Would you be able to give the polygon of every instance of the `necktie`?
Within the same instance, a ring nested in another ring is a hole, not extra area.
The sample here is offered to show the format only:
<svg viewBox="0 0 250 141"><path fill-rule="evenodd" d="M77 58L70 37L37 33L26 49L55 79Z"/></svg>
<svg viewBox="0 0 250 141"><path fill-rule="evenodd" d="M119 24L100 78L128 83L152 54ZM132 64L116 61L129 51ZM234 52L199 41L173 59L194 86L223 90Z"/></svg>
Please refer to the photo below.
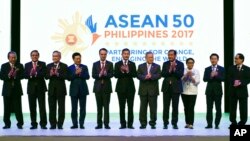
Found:
<svg viewBox="0 0 250 141"><path fill-rule="evenodd" d="M102 64L101 67L101 76L105 75L104 74L105 64L103 60L101 63ZM102 78L101 83L102 84L104 84L104 80Z"/></svg>
<svg viewBox="0 0 250 141"><path fill-rule="evenodd" d="M240 66L237 66L237 70L240 71Z"/></svg>
<svg viewBox="0 0 250 141"><path fill-rule="evenodd" d="M80 69L80 65L76 65L76 70ZM80 74L79 72L78 76L82 75Z"/></svg>
<svg viewBox="0 0 250 141"><path fill-rule="evenodd" d="M33 69L35 73L36 71L37 65L35 61L33 64Z"/></svg>
<svg viewBox="0 0 250 141"><path fill-rule="evenodd" d="M14 66L15 65L11 64L11 71L10 76L13 77L14 71Z"/></svg>
<svg viewBox="0 0 250 141"><path fill-rule="evenodd" d="M129 69L128 71L128 60L125 60L124 62L125 70L126 68L125 72L128 73Z"/></svg>
<svg viewBox="0 0 250 141"><path fill-rule="evenodd" d="M216 71L216 67L214 65L212 68L212 71Z"/></svg>
<svg viewBox="0 0 250 141"><path fill-rule="evenodd" d="M57 69L57 64L54 64L54 68Z"/></svg>
<svg viewBox="0 0 250 141"><path fill-rule="evenodd" d="M127 60L125 60L124 63L125 67L127 64Z"/></svg>
<svg viewBox="0 0 250 141"><path fill-rule="evenodd" d="M148 64L147 67L147 73L149 74L150 73L151 65L152 64Z"/></svg>
<svg viewBox="0 0 250 141"><path fill-rule="evenodd" d="M101 67L101 71L102 69L103 71L105 66L104 61L100 62L102 63Z"/></svg>

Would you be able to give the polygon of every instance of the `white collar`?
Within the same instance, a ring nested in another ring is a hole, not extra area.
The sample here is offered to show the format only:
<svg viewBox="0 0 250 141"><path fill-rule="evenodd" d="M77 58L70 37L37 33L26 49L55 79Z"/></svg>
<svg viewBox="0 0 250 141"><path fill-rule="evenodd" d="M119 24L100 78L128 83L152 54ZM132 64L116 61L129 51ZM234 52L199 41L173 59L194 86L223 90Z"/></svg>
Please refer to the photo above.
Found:
<svg viewBox="0 0 250 141"><path fill-rule="evenodd" d="M213 67L217 68L218 67L217 63L215 66L211 65L212 69Z"/></svg>
<svg viewBox="0 0 250 141"><path fill-rule="evenodd" d="M9 63L11 67L16 65L14 64L13 64L9 62Z"/></svg>
<svg viewBox="0 0 250 141"><path fill-rule="evenodd" d="M128 65L129 60L127 60L122 59L123 65L125 62L126 60L127 62Z"/></svg>
<svg viewBox="0 0 250 141"><path fill-rule="evenodd" d="M102 61L101 59L100 61L101 65L103 61L104 63L105 64L106 64L106 60Z"/></svg>
<svg viewBox="0 0 250 141"><path fill-rule="evenodd" d="M240 70L242 68L243 64L240 64L240 65L236 65L237 69L238 67L239 66Z"/></svg>

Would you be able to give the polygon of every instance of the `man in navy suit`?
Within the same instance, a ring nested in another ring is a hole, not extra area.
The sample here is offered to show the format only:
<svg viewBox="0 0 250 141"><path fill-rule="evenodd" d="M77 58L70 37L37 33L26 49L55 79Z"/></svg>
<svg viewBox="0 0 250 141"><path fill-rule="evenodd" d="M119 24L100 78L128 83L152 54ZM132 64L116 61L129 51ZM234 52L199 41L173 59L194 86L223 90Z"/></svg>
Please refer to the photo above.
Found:
<svg viewBox="0 0 250 141"><path fill-rule="evenodd" d="M229 89L231 101L230 102L230 117L231 125L245 125L247 121L248 115L248 90L247 86L250 82L250 68L247 66L243 64L244 60L244 55L240 53L237 53L235 57L235 65L231 66L228 72L228 78L230 86ZM237 124L237 122L236 118L237 108L237 104L239 101L240 120Z"/></svg>
<svg viewBox="0 0 250 141"><path fill-rule="evenodd" d="M139 93L141 103L140 106L139 119L141 124L140 129L145 129L147 125L147 112L148 106L149 104L150 112L150 119L149 124L151 127L151 129L156 129L155 124L156 126L157 114L157 100L159 93L159 86L158 81L161 77L161 72L159 64L153 63L154 59L154 56L152 52L147 52L145 56L146 60L146 63L140 64L137 71L137 77L140 81L138 95Z"/></svg>
<svg viewBox="0 0 250 141"><path fill-rule="evenodd" d="M74 62L74 64L70 66L69 65L68 71L69 69L69 80L71 81L70 86L70 93L72 109L71 114L72 121L73 125L70 129L74 129L78 128L78 119L77 121L78 115L78 111L77 113L78 107L78 100L80 104L80 115L79 119L80 129L85 129L84 124L85 119L86 115L86 104L87 96L89 93L88 87L86 81L87 80L90 78L88 70L88 67L85 65L81 64L81 54L77 52L75 53L73 53L72 58Z"/></svg>
<svg viewBox="0 0 250 141"><path fill-rule="evenodd" d="M207 82L206 90L205 92L206 96L207 108L207 113L206 117L207 123L206 129L212 128L213 118L213 103L215 103L216 112L215 123L215 129L219 129L219 126L221 118L222 113L221 110L221 101L223 93L222 88L222 83L224 80L225 75L225 71L223 67L219 65L218 64L219 59L219 55L215 53L214 53L210 55L210 59L211 65L206 68L205 68L203 80L205 82Z"/></svg>
<svg viewBox="0 0 250 141"><path fill-rule="evenodd" d="M104 110L104 123L105 129L110 129L109 122L109 112L110 96L112 92L111 78L113 77L113 63L109 61L106 60L107 54L107 49L103 48L102 47L99 51L100 61L98 61L93 64L92 73L92 77L95 79L93 91L95 93L97 106L97 127L96 125L95 129L101 129L102 127L103 121L102 123L103 108Z"/></svg>
<svg viewBox="0 0 250 141"><path fill-rule="evenodd" d="M123 59L115 64L115 68L114 75L117 79L118 78L116 86L116 91L118 95L119 104L120 112L120 122L121 126L120 129L124 129L127 127L130 129L134 129L133 125L134 117L133 110L135 91L135 87L134 83L133 78L137 76L136 67L135 63L129 60L130 52L130 50L126 48L122 50L122 57ZM128 110L128 120L126 124L125 115L125 110L126 104L127 102Z"/></svg>
<svg viewBox="0 0 250 141"><path fill-rule="evenodd" d="M23 123L24 125L22 110L22 104L21 97L23 94L22 88L21 81L23 78L23 74L24 70L23 65L17 62L17 57L15 52L9 52L8 55L9 62L5 63L1 66L1 71L0 76L3 81L4 81L3 86L2 93L4 105L4 111L3 120L5 124L6 125L2 128L5 129L9 129L11 126L10 115L11 117L11 110L15 110L14 111L17 121L17 125L18 129L22 129Z"/></svg>
<svg viewBox="0 0 250 141"><path fill-rule="evenodd" d="M29 129L37 129L37 124L38 124L36 120L37 110L36 112L37 106L37 100L39 105L40 121L40 125L42 129L47 129L46 124L47 126L47 121L45 99L45 94L47 90L47 87L45 81L46 72L47 68L46 67L46 63L38 60L39 58L39 53L37 50L33 50L30 54L31 58L32 61L25 64L25 69L24 76L27 80L28 79L27 91L28 95L30 112L31 122L31 126L33 126Z"/></svg>
<svg viewBox="0 0 250 141"><path fill-rule="evenodd" d="M51 125L50 129L56 129L56 126L58 126L58 129L63 129L63 125L65 117L65 95L67 94L65 82L68 78L68 66L60 61L61 57L61 53L58 51L54 51L52 55L53 62L47 65L47 68L46 79L49 79L48 92L49 112L49 120ZM57 104L58 106L58 121L57 118Z"/></svg>
<svg viewBox="0 0 250 141"><path fill-rule="evenodd" d="M168 128L169 120L169 110L171 101L172 99L172 120L171 122L173 126L173 129L178 129L177 123L178 121L178 112L179 98L181 93L183 92L182 81L181 79L184 73L184 64L176 59L177 54L176 50L169 50L168 53L168 58L169 60L163 63L162 73L162 77L164 77L163 84L162 83L163 101L163 115L164 129L166 129Z"/></svg>

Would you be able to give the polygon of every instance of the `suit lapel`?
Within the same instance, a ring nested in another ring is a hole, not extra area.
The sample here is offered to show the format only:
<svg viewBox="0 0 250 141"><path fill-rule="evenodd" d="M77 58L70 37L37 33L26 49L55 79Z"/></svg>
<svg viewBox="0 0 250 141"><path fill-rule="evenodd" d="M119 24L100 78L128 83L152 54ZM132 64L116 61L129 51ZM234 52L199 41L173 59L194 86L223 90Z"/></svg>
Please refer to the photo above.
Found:
<svg viewBox="0 0 250 141"><path fill-rule="evenodd" d="M96 64L97 69L100 73L101 69L101 62L99 60Z"/></svg>
<svg viewBox="0 0 250 141"><path fill-rule="evenodd" d="M10 63L8 63L7 67L8 73L10 71L11 67Z"/></svg>
<svg viewBox="0 0 250 141"><path fill-rule="evenodd" d="M109 64L107 60L106 61L105 67L106 71L108 71L108 67L110 66L108 66Z"/></svg>

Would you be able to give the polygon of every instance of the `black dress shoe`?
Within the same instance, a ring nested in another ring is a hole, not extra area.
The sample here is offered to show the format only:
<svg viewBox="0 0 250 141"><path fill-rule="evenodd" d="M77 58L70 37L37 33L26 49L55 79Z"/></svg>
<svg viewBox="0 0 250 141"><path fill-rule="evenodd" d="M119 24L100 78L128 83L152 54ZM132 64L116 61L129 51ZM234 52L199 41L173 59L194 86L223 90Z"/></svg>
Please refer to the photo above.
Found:
<svg viewBox="0 0 250 141"><path fill-rule="evenodd" d="M178 129L178 127L175 123L175 125L173 125L173 129Z"/></svg>
<svg viewBox="0 0 250 141"><path fill-rule="evenodd" d="M109 125L105 125L105 129L111 129Z"/></svg>
<svg viewBox="0 0 250 141"><path fill-rule="evenodd" d="M41 129L47 129L47 127L45 126L41 126Z"/></svg>
<svg viewBox="0 0 250 141"><path fill-rule="evenodd" d="M213 128L212 125L209 125L205 127L205 129L209 129Z"/></svg>
<svg viewBox="0 0 250 141"><path fill-rule="evenodd" d="M99 125L94 128L96 129L102 129L102 126L99 126Z"/></svg>
<svg viewBox="0 0 250 141"><path fill-rule="evenodd" d="M152 127L151 125L151 129L155 129L157 128L153 125Z"/></svg>
<svg viewBox="0 0 250 141"><path fill-rule="evenodd" d="M71 125L71 129L77 129L79 127L77 125L73 125L72 127Z"/></svg>
<svg viewBox="0 0 250 141"><path fill-rule="evenodd" d="M82 125L80 125L80 129L84 129L86 128Z"/></svg>
<svg viewBox="0 0 250 141"><path fill-rule="evenodd" d="M164 125L163 129L168 129L168 125Z"/></svg>
<svg viewBox="0 0 250 141"><path fill-rule="evenodd" d="M62 125L58 125L58 129L63 129L63 126Z"/></svg>
<svg viewBox="0 0 250 141"><path fill-rule="evenodd" d="M33 126L29 128L32 130L37 129L37 126Z"/></svg>
<svg viewBox="0 0 250 141"><path fill-rule="evenodd" d="M231 126L236 126L238 124L236 123L231 123L229 127L228 128L229 130Z"/></svg>
<svg viewBox="0 0 250 141"><path fill-rule="evenodd" d="M126 127L126 125L120 125L122 126L118 129L125 129Z"/></svg>
<svg viewBox="0 0 250 141"><path fill-rule="evenodd" d="M11 127L6 125L2 128L5 129L9 129Z"/></svg>
<svg viewBox="0 0 250 141"><path fill-rule="evenodd" d="M57 128L55 127L57 126L51 126L50 129L52 129L52 130Z"/></svg>
<svg viewBox="0 0 250 141"><path fill-rule="evenodd" d="M140 126L140 129L146 129L146 126Z"/></svg>
<svg viewBox="0 0 250 141"><path fill-rule="evenodd" d="M132 126L128 126L129 129L136 129Z"/></svg>
<svg viewBox="0 0 250 141"><path fill-rule="evenodd" d="M17 127L18 129L22 129L24 128L20 125L18 125Z"/></svg>
<svg viewBox="0 0 250 141"><path fill-rule="evenodd" d="M219 126L217 125L216 124L215 129L219 129Z"/></svg>

